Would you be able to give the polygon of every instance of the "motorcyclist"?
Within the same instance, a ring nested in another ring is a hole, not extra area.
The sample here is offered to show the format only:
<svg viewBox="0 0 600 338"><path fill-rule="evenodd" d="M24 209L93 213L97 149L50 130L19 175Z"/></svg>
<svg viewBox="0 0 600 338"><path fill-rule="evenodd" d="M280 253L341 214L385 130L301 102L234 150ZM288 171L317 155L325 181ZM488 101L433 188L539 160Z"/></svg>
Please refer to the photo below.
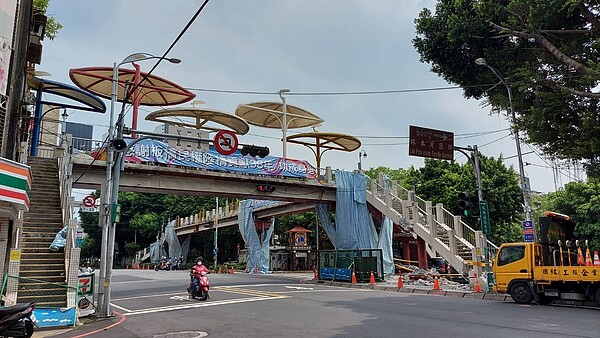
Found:
<svg viewBox="0 0 600 338"><path fill-rule="evenodd" d="M204 273L210 273L210 270L203 265L203 263L202 258L198 258L196 262L196 265L193 266L191 270L190 275L192 278L192 287L196 290L199 286L199 279L203 272Z"/></svg>

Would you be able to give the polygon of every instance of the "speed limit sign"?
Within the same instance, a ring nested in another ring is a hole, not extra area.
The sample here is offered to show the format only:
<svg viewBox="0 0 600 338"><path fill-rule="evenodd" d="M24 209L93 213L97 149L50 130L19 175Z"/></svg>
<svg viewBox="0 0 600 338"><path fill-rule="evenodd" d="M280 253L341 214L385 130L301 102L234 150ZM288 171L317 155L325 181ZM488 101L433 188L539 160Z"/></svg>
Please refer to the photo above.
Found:
<svg viewBox="0 0 600 338"><path fill-rule="evenodd" d="M227 130L221 130L215 135L214 142L214 146L217 151L221 154L226 155L231 155L237 150L238 146L238 141L237 137L234 132Z"/></svg>
<svg viewBox="0 0 600 338"><path fill-rule="evenodd" d="M82 205L85 207L94 207L94 206L96 202L96 198L92 195L87 195L89 196L85 196L82 201Z"/></svg>

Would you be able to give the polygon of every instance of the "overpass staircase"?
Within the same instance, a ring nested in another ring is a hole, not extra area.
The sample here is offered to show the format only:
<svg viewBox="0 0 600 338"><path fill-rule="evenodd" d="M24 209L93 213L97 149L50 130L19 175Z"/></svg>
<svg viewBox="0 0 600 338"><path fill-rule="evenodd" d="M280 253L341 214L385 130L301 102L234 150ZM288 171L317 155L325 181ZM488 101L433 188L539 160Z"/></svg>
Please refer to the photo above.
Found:
<svg viewBox="0 0 600 338"><path fill-rule="evenodd" d="M473 262L483 262L484 245L488 252L489 257L494 257L499 247L487 240L484 244L482 232L473 229L461 220L460 216L456 216L445 209L442 203L433 204L417 196L414 192L401 187L381 173L376 180L369 181L366 197L368 203L381 212L395 223L412 232L425 241L428 253L431 257L442 257L461 274L470 276L474 273L478 274L481 283L486 283L486 278L482 274L481 264L473 264Z"/></svg>
<svg viewBox="0 0 600 338"><path fill-rule="evenodd" d="M54 308L74 307L76 303L80 249L75 246L76 228L76 221L72 219L73 213L74 199L71 195L71 170L70 153L71 135L63 135L61 146L46 153L46 157L29 157L27 161L32 170L32 190L30 196L30 211L25 213L17 247L20 251L20 259L12 269L6 281L6 304L35 302L37 307ZM55 237L64 227L67 227L66 245L58 252L52 252L49 248Z"/></svg>

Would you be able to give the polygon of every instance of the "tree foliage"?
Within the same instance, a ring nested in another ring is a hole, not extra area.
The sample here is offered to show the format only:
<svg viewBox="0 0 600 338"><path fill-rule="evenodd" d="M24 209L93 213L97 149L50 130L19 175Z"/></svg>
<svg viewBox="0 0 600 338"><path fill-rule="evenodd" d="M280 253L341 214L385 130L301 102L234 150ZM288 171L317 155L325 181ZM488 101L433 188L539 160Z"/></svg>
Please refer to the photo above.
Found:
<svg viewBox="0 0 600 338"><path fill-rule="evenodd" d="M580 161L585 165L590 176L600 176L600 116L597 111L600 93L594 91L600 82L598 74L600 70L600 51L597 38L600 31L600 4L595 1L557 0L463 0L445 1L439 0L434 11L424 8L415 20L417 33L413 43L421 57L421 61L431 64L431 70L450 82L462 86L467 98L485 98L496 112L509 111L508 93L504 85L497 85L498 77L489 69L474 62L477 58L484 58L488 65L496 69L512 89L514 110L516 114L515 126L526 132L526 139L544 150L546 154L564 159Z"/></svg>
<svg viewBox="0 0 600 338"><path fill-rule="evenodd" d="M64 26L58 22L54 17L48 17L47 19L45 31L45 37L49 39L49 40L53 40L56 36L58 32ZM34 0L33 4L34 8L44 13L46 13L50 0Z"/></svg>
<svg viewBox="0 0 600 338"><path fill-rule="evenodd" d="M466 191L471 197L473 217L463 217L463 221L475 229L480 229L476 180L473 167L470 163L463 165L443 161L426 159L424 167L417 169L413 167L406 169L391 169L382 167L368 170L364 173L372 178L376 178L379 172L383 172L405 189L416 191L417 196L425 200L443 204L444 208L455 215L459 215L458 198L458 192ZM491 227L490 240L496 243L516 241L522 239L520 224L522 217L522 193L518 183L518 175L512 167L506 167L501 160L481 155L480 160L482 188L484 199L488 202Z"/></svg>
<svg viewBox="0 0 600 338"><path fill-rule="evenodd" d="M548 194L547 198L542 202L543 209L568 215L576 223L575 234L576 238L583 240L589 240L592 247L596 250L600 250L600 182L596 180L591 180L588 182L571 182L565 185L564 190Z"/></svg>

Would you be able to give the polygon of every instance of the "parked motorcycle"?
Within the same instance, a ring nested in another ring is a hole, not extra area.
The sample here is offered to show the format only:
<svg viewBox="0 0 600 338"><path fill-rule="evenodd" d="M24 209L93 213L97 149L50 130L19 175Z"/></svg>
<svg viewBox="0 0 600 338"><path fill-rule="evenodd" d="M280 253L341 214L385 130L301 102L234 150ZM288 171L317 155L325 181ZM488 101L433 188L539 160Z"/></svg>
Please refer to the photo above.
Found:
<svg viewBox="0 0 600 338"><path fill-rule="evenodd" d="M179 257L175 259L173 263L172 270L184 270L183 257Z"/></svg>
<svg viewBox="0 0 600 338"><path fill-rule="evenodd" d="M168 270L170 271L172 266L171 261L169 258L165 257L163 257L159 263L155 266L155 271L164 270Z"/></svg>
<svg viewBox="0 0 600 338"><path fill-rule="evenodd" d="M198 277L191 276L190 285L187 290L190 298L194 299L198 298L205 301L209 298L209 282L208 277L206 272L202 272L200 276Z"/></svg>
<svg viewBox="0 0 600 338"><path fill-rule="evenodd" d="M22 338L20 337L28 338L32 336L34 332L34 326L37 322L33 312L36 303L23 303L8 307L0 308L0 336L5 337L9 337Z"/></svg>

